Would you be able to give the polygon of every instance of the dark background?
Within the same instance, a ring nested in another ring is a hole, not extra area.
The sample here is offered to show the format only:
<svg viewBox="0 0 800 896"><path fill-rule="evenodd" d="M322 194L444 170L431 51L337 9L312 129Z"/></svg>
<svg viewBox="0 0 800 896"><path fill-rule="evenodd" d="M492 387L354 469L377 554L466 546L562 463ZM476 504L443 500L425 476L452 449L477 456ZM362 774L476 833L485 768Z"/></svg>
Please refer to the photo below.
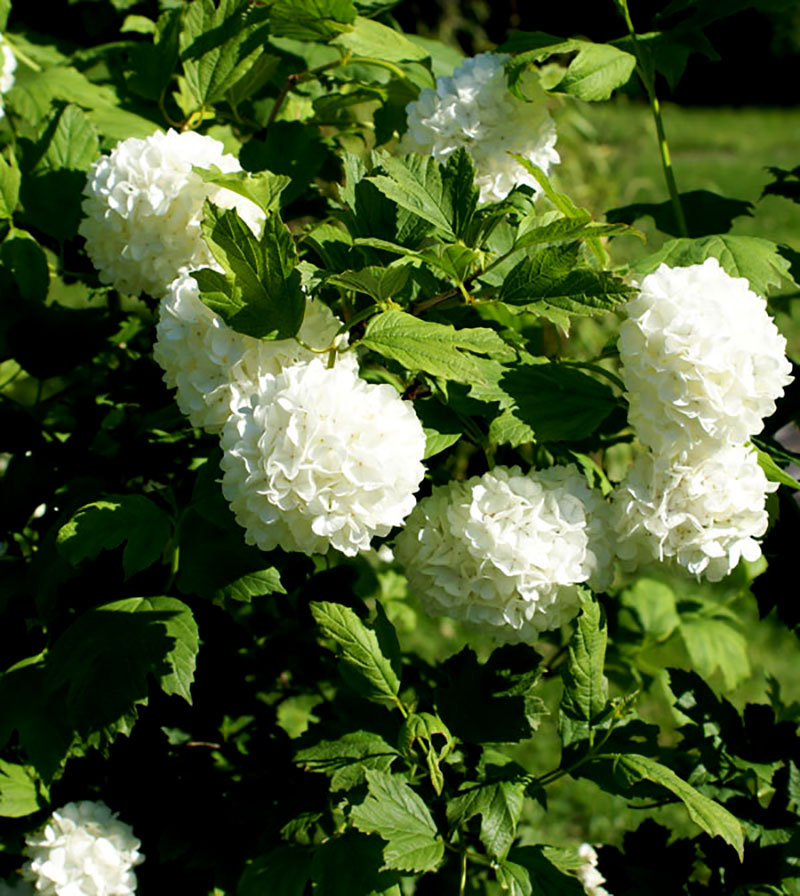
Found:
<svg viewBox="0 0 800 896"><path fill-rule="evenodd" d="M800 100L800 0L752 0L751 7L708 24L703 30L722 60L714 62L698 55L691 57L685 74L675 93L671 95L665 82L658 85L660 95L685 105L796 105ZM470 54L493 48L515 29L544 31L563 37L584 37L599 42L623 36L626 30L612 0L547 2L532 0L403 0L389 13L405 30L440 38ZM120 23L126 14L159 15L157 0L147 0L120 11L98 0L38 0L14 4L9 23L10 30L21 28L35 30L47 21L49 31L56 20L64 40L79 45L118 40ZM641 33L678 23L697 12L725 10L747 5L745 0L683 0L690 9L664 16L662 11L681 3L662 0L629 0L635 28Z"/></svg>

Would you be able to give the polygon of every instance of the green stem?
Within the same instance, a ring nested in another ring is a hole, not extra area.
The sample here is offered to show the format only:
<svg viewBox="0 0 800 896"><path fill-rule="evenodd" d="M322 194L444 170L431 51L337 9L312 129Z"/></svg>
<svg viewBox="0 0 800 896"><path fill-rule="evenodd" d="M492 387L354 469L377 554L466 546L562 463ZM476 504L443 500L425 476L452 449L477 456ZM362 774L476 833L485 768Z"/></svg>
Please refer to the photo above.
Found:
<svg viewBox="0 0 800 896"><path fill-rule="evenodd" d="M464 896L466 888L467 874L467 854L465 850L461 855L461 869L459 887L459 896Z"/></svg>
<svg viewBox="0 0 800 896"><path fill-rule="evenodd" d="M673 207L679 231L682 237L688 237L688 230L672 166L669 147L664 128L660 103L656 94L654 81L647 67L632 21L628 7L627 0L615 0L622 14L631 37L637 62L637 72L647 92L656 129L660 155L666 183Z"/></svg>
<svg viewBox="0 0 800 896"><path fill-rule="evenodd" d="M351 53L349 50L343 57L310 70L289 75L276 98L263 131L266 131L275 120L288 95L295 86L306 81L314 79L324 72L344 65L351 61Z"/></svg>

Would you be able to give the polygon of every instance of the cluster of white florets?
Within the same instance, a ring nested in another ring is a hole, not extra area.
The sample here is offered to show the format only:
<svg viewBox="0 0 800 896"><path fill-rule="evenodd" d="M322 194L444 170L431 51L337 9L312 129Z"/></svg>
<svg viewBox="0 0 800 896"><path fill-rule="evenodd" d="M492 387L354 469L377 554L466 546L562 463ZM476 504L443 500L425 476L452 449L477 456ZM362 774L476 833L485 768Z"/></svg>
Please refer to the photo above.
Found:
<svg viewBox="0 0 800 896"><path fill-rule="evenodd" d="M530 102L521 101L509 91L505 71L510 56L486 52L466 60L450 77L438 77L435 89L425 88L417 100L407 106L408 130L400 144L400 151L430 155L442 163L460 147L464 147L474 162L481 202L500 201L514 186L524 184L538 190L538 182L511 154L520 155L546 172L561 159L555 149L556 132L554 123L546 107L545 96L534 71L527 72L523 79L523 89Z"/></svg>
<svg viewBox="0 0 800 896"><path fill-rule="evenodd" d="M15 54L2 34L0 34L0 118L4 117L5 111L2 96L10 90L14 84L17 61Z"/></svg>
<svg viewBox="0 0 800 896"><path fill-rule="evenodd" d="M204 182L191 166L241 171L238 161L225 153L220 142L194 133L167 132L143 140L127 139L93 166L85 192L83 233L88 251L103 280L124 291L162 296L155 354L180 407L194 425L223 435L224 490L249 542L265 548L324 554L331 546L349 555L369 549L370 539L400 525L414 505L414 495L423 476L424 432L411 406L390 387L369 385L359 377L356 356L340 354L333 369L326 367L328 346L341 349L348 341L337 333L341 323L325 305L309 299L297 338L274 341L259 340L232 330L201 301L198 286L190 271L217 265L200 234L204 200L236 210L254 232L261 228L265 215L255 204L233 192Z"/></svg>
<svg viewBox="0 0 800 896"><path fill-rule="evenodd" d="M640 440L659 456L696 457L731 443L743 443L762 429L764 419L775 411L775 402L791 379L789 362L785 356L786 342L768 314L765 300L750 290L747 279L730 277L713 257L701 264L677 269L663 265L642 281L639 295L625 306L626 319L620 329L619 350L629 401L629 419Z"/></svg>
<svg viewBox="0 0 800 896"><path fill-rule="evenodd" d="M754 561L761 555L757 540L767 529L766 495L778 487L767 480L746 440L761 431L764 418L775 411L775 403L791 379L785 341L767 312L765 300L751 291L746 280L729 276L711 257L702 264L681 268L662 266L643 280L638 297L627 304L619 342L622 371L630 405L629 420L649 452L640 457L613 497L619 556L628 569L652 560L674 562L694 575L716 582L732 571L741 558Z"/></svg>
<svg viewBox="0 0 800 896"><path fill-rule="evenodd" d="M403 522L415 504L414 495L423 477L424 431L410 403L403 401L392 386L367 384L352 366L338 364L329 370L319 360L291 365L276 375L267 373L259 377L258 387L230 416L223 431L223 491L245 533L246 540L268 551L280 545L286 550L323 554L330 546L349 556L369 549L371 537L384 535Z"/></svg>
<svg viewBox="0 0 800 896"><path fill-rule="evenodd" d="M241 166L235 156L225 153L221 141L192 132L169 132L158 132L145 139L130 138L119 143L108 156L103 156L91 167L84 193L83 210L86 216L78 230L86 240L86 249L102 281L125 293L162 296L171 282L184 270L196 270L212 264L212 255L202 237L201 226L205 199L223 208L233 208L255 233L261 230L265 215L255 203L233 191L205 182L192 167L217 168L223 173L240 172Z"/></svg>
<svg viewBox="0 0 800 896"><path fill-rule="evenodd" d="M587 896L611 896L603 886L606 881L598 869L598 856L596 850L589 843L582 843L578 849L578 856L583 862L576 872L578 878L582 885Z"/></svg>
<svg viewBox="0 0 800 896"><path fill-rule="evenodd" d="M572 465L525 474L518 468L496 468L482 476L434 488L432 495L418 503L397 539L395 556L405 568L411 590L419 597L428 613L447 615L506 641L532 641L543 631L557 628L578 614L581 586L601 590L611 582L613 549L608 540L607 507L602 497L590 489L577 469Z"/></svg>
<svg viewBox="0 0 800 896"><path fill-rule="evenodd" d="M197 282L190 274L182 274L169 286L166 296L161 300L154 357L164 371L164 380L169 387L176 389L176 400L180 409L194 425L212 433L220 433L242 395L246 395L261 375L278 373L291 364L314 359L315 354L302 346L296 339L262 340L236 332L200 300ZM315 300L307 300L303 322L297 336L304 344L320 350L332 344L341 323L327 306ZM343 354L336 363L353 367L357 363L353 354Z"/></svg>
<svg viewBox="0 0 800 896"><path fill-rule="evenodd" d="M712 453L696 463L665 462L649 454L641 455L615 494L614 511L618 540L618 554L625 568L632 569L653 560L674 561L693 575L715 582L725 577L743 558L749 561L757 560L761 552L757 539L765 534L768 524L765 496L778 488L777 483L769 482L758 463L755 450L745 445L733 445Z"/></svg>
<svg viewBox="0 0 800 896"><path fill-rule="evenodd" d="M26 854L30 858L23 868L24 878L33 884L36 893L45 896L129 896L135 892L137 883L133 868L145 859L139 851L141 845L130 826L120 821L103 802L82 801L69 803L52 814L42 828L26 838Z"/></svg>

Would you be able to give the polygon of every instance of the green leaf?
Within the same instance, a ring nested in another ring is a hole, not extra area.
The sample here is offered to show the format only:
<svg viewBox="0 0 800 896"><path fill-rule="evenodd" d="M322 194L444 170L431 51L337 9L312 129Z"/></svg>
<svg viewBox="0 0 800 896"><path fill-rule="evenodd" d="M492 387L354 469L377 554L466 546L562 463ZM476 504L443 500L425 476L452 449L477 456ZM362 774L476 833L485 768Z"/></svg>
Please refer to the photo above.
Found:
<svg viewBox="0 0 800 896"><path fill-rule="evenodd" d="M780 254L778 246L774 243L758 237L729 235L705 236L697 239L684 238L667 241L659 251L636 263L633 267L633 274L640 276L653 272L662 263L674 267L683 267L701 263L710 257L717 258L722 268L731 276L747 278L754 292L763 296L767 295L773 286L778 286L784 281L791 281L790 262Z"/></svg>
<svg viewBox="0 0 800 896"><path fill-rule="evenodd" d="M775 482L785 485L795 490L800 489L800 482L779 466L773 458L767 452L757 448L757 456L759 465L762 469L769 480Z"/></svg>
<svg viewBox="0 0 800 896"><path fill-rule="evenodd" d="M268 893L272 896L303 896L311 872L309 850L295 845L283 845L272 850L246 865L236 890L236 896L263 896Z"/></svg>
<svg viewBox="0 0 800 896"><path fill-rule="evenodd" d="M395 703L400 686L400 681L389 659L382 653L376 633L361 622L352 610L339 604L327 602L312 602L310 606L313 616L325 636L334 640L341 649L345 665L342 672L349 684L365 697L381 702Z"/></svg>
<svg viewBox="0 0 800 896"><path fill-rule="evenodd" d="M158 101L166 91L178 62L180 48L179 41L182 23L182 17L180 9L168 9L160 15L155 24L153 43L138 42L131 46L128 53L129 66L126 72L126 85L135 93L152 101Z"/></svg>
<svg viewBox="0 0 800 896"><path fill-rule="evenodd" d="M16 818L26 816L37 812L44 804L36 781L24 766L12 764L0 759L0 816Z"/></svg>
<svg viewBox="0 0 800 896"><path fill-rule="evenodd" d="M329 277L326 282L332 285L366 294L380 303L396 297L404 288L408 280L410 269L405 263L388 267L369 266L359 271L346 271Z"/></svg>
<svg viewBox="0 0 800 896"><path fill-rule="evenodd" d="M536 313L539 302L546 308L556 308L572 314L593 314L608 311L629 298L634 290L620 278L609 272L582 267L578 268L578 243L569 243L561 245L549 246L521 260L509 273L505 279L498 295L499 300L508 304L525 306L525 310Z"/></svg>
<svg viewBox="0 0 800 896"><path fill-rule="evenodd" d="M180 56L183 65L185 84L198 108L218 102L232 86L244 76L262 54L261 46L252 47L247 40L261 23L248 21L248 4L243 0L219 0L218 8L212 0L195 0L187 6L183 19L183 26L179 36Z"/></svg>
<svg viewBox="0 0 800 896"><path fill-rule="evenodd" d="M270 30L272 35L304 41L327 41L343 32L349 31L356 20L356 10L351 0L277 0L270 8Z"/></svg>
<svg viewBox="0 0 800 896"><path fill-rule="evenodd" d="M615 90L628 82L636 67L636 56L608 44L598 44L578 39L564 39L542 32L519 32L498 48L498 52L517 54L508 64L509 85L516 94L521 96L521 80L531 63L542 61L552 55L561 55L577 52L560 81L551 90L567 93L585 101L607 100Z"/></svg>
<svg viewBox="0 0 800 896"><path fill-rule="evenodd" d="M159 127L155 122L121 108L119 98L111 86L95 84L74 68L62 65L56 65L37 72L23 65L17 68L15 85L4 98L22 119L35 125L51 113L53 102L72 103L84 109L90 121L97 129L99 133L112 140L149 136Z"/></svg>
<svg viewBox="0 0 800 896"><path fill-rule="evenodd" d="M195 661L199 645L197 626L188 607L179 600L168 597L124 599L95 608L81 615L56 641L47 660L47 683L50 693L62 692L65 709L75 728L84 736L114 725L121 717L134 711L136 704L146 702L148 695L148 677L153 676L165 693L178 695L191 702L190 687L194 677Z"/></svg>
<svg viewBox="0 0 800 896"><path fill-rule="evenodd" d="M505 868L507 880L512 881L511 896L585 896L584 886L573 876L567 874L548 857L553 852L549 847L535 846L515 847L509 854L509 859L503 862L498 870L498 879L501 879L499 871Z"/></svg>
<svg viewBox="0 0 800 896"><path fill-rule="evenodd" d="M383 857L379 838L362 835L351 829L344 834L330 838L314 850L311 868L315 896L393 896L401 896L397 883L398 875L394 872L383 868Z"/></svg>
<svg viewBox="0 0 800 896"><path fill-rule="evenodd" d="M352 30L337 37L331 43L351 51L354 55L375 58L388 62L397 62L420 61L429 58L429 53L402 33L372 19L359 16L354 21Z"/></svg>
<svg viewBox="0 0 800 896"><path fill-rule="evenodd" d="M618 403L609 387L574 368L553 362L542 364L522 364L504 369L497 385L508 409L496 426L493 435L521 441L555 442L581 440L592 434L618 408Z"/></svg>
<svg viewBox="0 0 800 896"><path fill-rule="evenodd" d="M99 143L96 130L84 112L77 105L67 105L49 122L36 146L37 162L23 180L20 195L26 219L30 220L36 228L60 240L68 239L75 235L82 215L81 204L81 193L86 180L85 173L99 155ZM53 214L53 207L60 209L58 215Z"/></svg>
<svg viewBox="0 0 800 896"><path fill-rule="evenodd" d="M431 157L414 154L403 157L380 155L380 165L387 173L369 176L365 179L372 183L389 199L433 225L448 239L463 239L467 234L477 207L479 191L474 185L474 168L466 151L460 148L442 165Z"/></svg>
<svg viewBox="0 0 800 896"><path fill-rule="evenodd" d="M502 859L506 856L516 836L516 830L521 816L525 794L525 784L521 781L502 780L470 787L465 793L460 793L448 802L447 813L449 822L459 824L476 815L481 814L480 840L494 858Z"/></svg>
<svg viewBox="0 0 800 896"><path fill-rule="evenodd" d="M295 761L308 771L323 773L331 777L330 788L332 792L351 789L362 784L367 770L388 771L398 755L398 751L377 734L364 730L351 731L334 741L324 740L313 746L300 750L295 756Z"/></svg>
<svg viewBox="0 0 800 896"><path fill-rule="evenodd" d="M689 237L694 238L717 234L727 233L731 228L736 217L753 215L753 204L748 201L728 198L707 190L696 190L679 194L680 200L688 226ZM651 216L657 228L664 233L674 236L680 236L680 229L675 219L674 206L671 200L660 203L637 203L609 210L606 216L608 221L631 224L640 217Z"/></svg>
<svg viewBox="0 0 800 896"><path fill-rule="evenodd" d="M636 57L607 44L591 44L583 42L575 59L570 63L564 76L551 90L563 92L585 101L599 101L609 99L614 90L627 84L636 67Z"/></svg>
<svg viewBox="0 0 800 896"><path fill-rule="evenodd" d="M593 238L631 233L630 228L620 223L600 223L592 221L587 213L566 217L561 217L544 224L536 224L532 222L542 220L539 216L533 218L531 224L526 227L526 218L520 226L520 230L514 242L514 251L546 243L553 244L567 242L586 237Z"/></svg>
<svg viewBox="0 0 800 896"><path fill-rule="evenodd" d="M234 330L258 338L283 339L293 337L301 326L305 309L305 298L301 288L301 279L297 266L297 253L291 233L275 212L267 217L261 238L257 239L234 210L221 210L207 202L202 229L206 242L225 273L207 269L192 273L200 288L200 298Z"/></svg>
<svg viewBox="0 0 800 896"><path fill-rule="evenodd" d="M19 288L20 296L27 301L43 303L47 297L50 281L50 274L46 256L42 248L31 235L24 231L13 228L0 246L0 261L11 273Z"/></svg>
<svg viewBox="0 0 800 896"><path fill-rule="evenodd" d="M535 694L539 679L538 664L541 658L529 645L507 645L495 649L486 663L480 664L473 650L465 648L442 664L436 695L436 709L453 735L469 743L479 744L496 743L515 743L529 738L538 727L544 713L542 702ZM481 707L480 713L475 712L476 705Z"/></svg>
<svg viewBox="0 0 800 896"><path fill-rule="evenodd" d="M463 425L457 416L444 405L434 398L415 399L414 408L418 418L422 424L426 439L425 459L438 454L457 442L463 432Z"/></svg>
<svg viewBox="0 0 800 896"><path fill-rule="evenodd" d="M444 846L430 812L421 797L403 780L387 773L373 770L366 772L368 795L362 804L353 808L351 818L356 828L366 833L376 833L388 842L382 853L386 866L393 869L419 872L436 870L444 855Z"/></svg>
<svg viewBox="0 0 800 896"><path fill-rule="evenodd" d="M243 171L224 173L217 168L206 169L193 166L195 172L201 176L204 181L229 190L248 199L254 203L268 215L278 210L281 202L281 195L290 182L290 178L285 175L274 174L268 170L253 174Z"/></svg>
<svg viewBox="0 0 800 896"><path fill-rule="evenodd" d="M255 598L274 593L286 594L286 590L281 583L279 571L273 566L268 568L244 574L229 584L222 587L218 592L221 597L236 601L249 603Z"/></svg>
<svg viewBox="0 0 800 896"><path fill-rule="evenodd" d="M562 669L564 691L560 708L562 717L578 723L577 731L581 734L590 733L596 721L604 712L608 699L608 684L604 674L605 657L607 642L607 629L604 615L599 603L583 591L580 598L582 613L578 618L576 628L569 643L568 663ZM565 740L565 746L574 736L562 725L562 732L569 735Z"/></svg>
<svg viewBox="0 0 800 896"><path fill-rule="evenodd" d="M684 803L692 820L711 836L719 836L735 849L741 861L743 857L744 843L744 834L740 823L728 810L706 797L678 776L669 768L648 757L635 754L626 754L613 757L616 763L636 778L646 780L659 785L675 795Z"/></svg>
<svg viewBox="0 0 800 896"><path fill-rule="evenodd" d="M0 218L10 220L19 203L19 196L21 175L15 157L12 152L9 162L0 155Z"/></svg>
<svg viewBox="0 0 800 896"><path fill-rule="evenodd" d="M630 587L621 592L620 598L621 604L633 611L644 633L657 641L662 641L669 637L682 622L677 611L675 594L669 586L655 579L641 577Z"/></svg>
<svg viewBox="0 0 800 896"><path fill-rule="evenodd" d="M733 627L727 619L698 615L690 618L683 618L680 629L680 634L688 652L693 668L708 680L717 670L722 676L726 690L731 690L747 679L751 673L747 641L744 635Z"/></svg>
<svg viewBox="0 0 800 896"><path fill-rule="evenodd" d="M514 352L495 331L487 328L473 328L457 330L450 326L420 319L402 311L392 310L375 316L368 323L361 345L401 364L411 372L423 372L459 382L484 382L482 371L470 352L502 357L513 356Z"/></svg>
<svg viewBox="0 0 800 896"><path fill-rule="evenodd" d="M107 499L91 503L79 509L68 523L61 527L57 537L58 551L73 567L88 558L93 558L104 550L111 550L126 542L123 554L123 566L126 578L148 567L159 559L171 533L172 525L169 516L150 500L140 495L112 495Z"/></svg>

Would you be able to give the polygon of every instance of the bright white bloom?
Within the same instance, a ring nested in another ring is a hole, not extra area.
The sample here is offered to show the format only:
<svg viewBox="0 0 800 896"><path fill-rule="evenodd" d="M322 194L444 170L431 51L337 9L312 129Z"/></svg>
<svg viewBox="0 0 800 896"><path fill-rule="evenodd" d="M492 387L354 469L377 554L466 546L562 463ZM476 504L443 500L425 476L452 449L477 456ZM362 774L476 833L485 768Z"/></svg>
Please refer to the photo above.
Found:
<svg viewBox="0 0 800 896"><path fill-rule="evenodd" d="M535 72L531 71L524 76L522 91L533 100L526 103L513 95L508 88L504 67L510 56L486 52L466 60L450 77L437 77L436 89L424 88L417 100L407 106L408 130L400 145L400 151L430 155L442 163L461 146L465 147L476 167L476 183L480 188L480 202L497 201L505 197L514 186L526 184L538 191L538 182L509 153L519 154L546 172L561 159L555 149L556 135L555 125L545 105L545 96Z"/></svg>
<svg viewBox="0 0 800 896"><path fill-rule="evenodd" d="M0 34L0 118L4 117L5 113L2 99L2 95L8 92L14 86L14 74L17 67L17 62L16 57L8 43L2 34Z"/></svg>
<svg viewBox="0 0 800 896"><path fill-rule="evenodd" d="M103 802L82 801L69 803L53 813L43 827L26 839L27 846L25 852L30 857L23 870L26 879L34 883L36 892L45 896L129 896L135 892L137 883L133 868L145 859L139 851L141 843L134 835L131 827L120 821Z"/></svg>
<svg viewBox="0 0 800 896"><path fill-rule="evenodd" d="M744 442L762 429L763 419L774 412L775 402L791 379L789 363L785 356L786 342L767 313L765 300L750 290L747 280L729 276L712 257L702 264L681 268L662 266L642 280L640 295L625 306L627 318L620 328L619 348L630 405L629 418L641 441L659 455L678 457L701 456L727 444Z"/></svg>
<svg viewBox="0 0 800 896"><path fill-rule="evenodd" d="M109 156L103 156L91 167L84 193L83 210L86 216L78 231L86 238L86 249L102 281L124 292L135 294L144 292L160 298L182 269L196 270L212 264L212 256L201 235L203 204L206 199L223 208L234 208L253 231L260 232L265 215L253 202L229 190L205 183L191 166L208 168L215 166L225 173L240 171L242 167L233 155L225 153L222 142L196 133L170 130L166 133L158 132L145 139L130 138L118 143Z"/></svg>
<svg viewBox="0 0 800 896"><path fill-rule="evenodd" d="M432 495L418 503L396 541L395 556L405 568L410 587L431 615L446 615L507 641L534 641L542 631L558 628L578 613L580 586L601 590L611 583L612 571L612 547L607 541L607 506L601 496L590 489L574 464L523 475L519 467L497 468L479 477L434 488Z"/></svg>
<svg viewBox="0 0 800 896"><path fill-rule="evenodd" d="M193 425L213 433L221 431L240 395L249 393L260 375L277 373L291 364L316 358L322 363L327 361L327 355L316 355L304 348L294 339L267 341L241 334L233 330L200 300L197 282L186 272L170 284L167 294L161 301L154 358L165 371L164 380L168 386L177 389L176 400L182 412L188 416ZM308 299L302 325L298 335L305 344L321 349L330 345L341 323L325 304ZM336 364L355 366L358 362L352 352L338 357Z"/></svg>
<svg viewBox="0 0 800 896"><path fill-rule="evenodd" d="M626 478L613 492L613 524L617 532L617 552L624 566L631 570L644 563L671 560L698 578L703 577L712 582L719 581L734 569L742 557L749 561L757 560L761 552L756 540L766 532L768 520L765 504L767 493L777 490L778 484L768 481L758 462L755 451L748 446L737 445L723 448L697 463L685 464L644 453L637 459Z"/></svg>
<svg viewBox="0 0 800 896"><path fill-rule="evenodd" d="M587 896L611 896L602 886L606 881L597 868L598 858L596 850L589 843L583 843L578 849L578 856L584 863L576 872L579 879L583 886Z"/></svg>
<svg viewBox="0 0 800 896"><path fill-rule="evenodd" d="M337 364L331 370L317 361L292 365L276 375L263 375L247 403L235 409L225 426L222 438L223 492L245 533L246 541L268 551L277 547L307 553L325 553L330 546L349 556L369 549L372 536L383 536L402 523L415 504L414 495L424 474L425 434L410 402L403 401L391 386L367 384L352 366Z"/></svg>

